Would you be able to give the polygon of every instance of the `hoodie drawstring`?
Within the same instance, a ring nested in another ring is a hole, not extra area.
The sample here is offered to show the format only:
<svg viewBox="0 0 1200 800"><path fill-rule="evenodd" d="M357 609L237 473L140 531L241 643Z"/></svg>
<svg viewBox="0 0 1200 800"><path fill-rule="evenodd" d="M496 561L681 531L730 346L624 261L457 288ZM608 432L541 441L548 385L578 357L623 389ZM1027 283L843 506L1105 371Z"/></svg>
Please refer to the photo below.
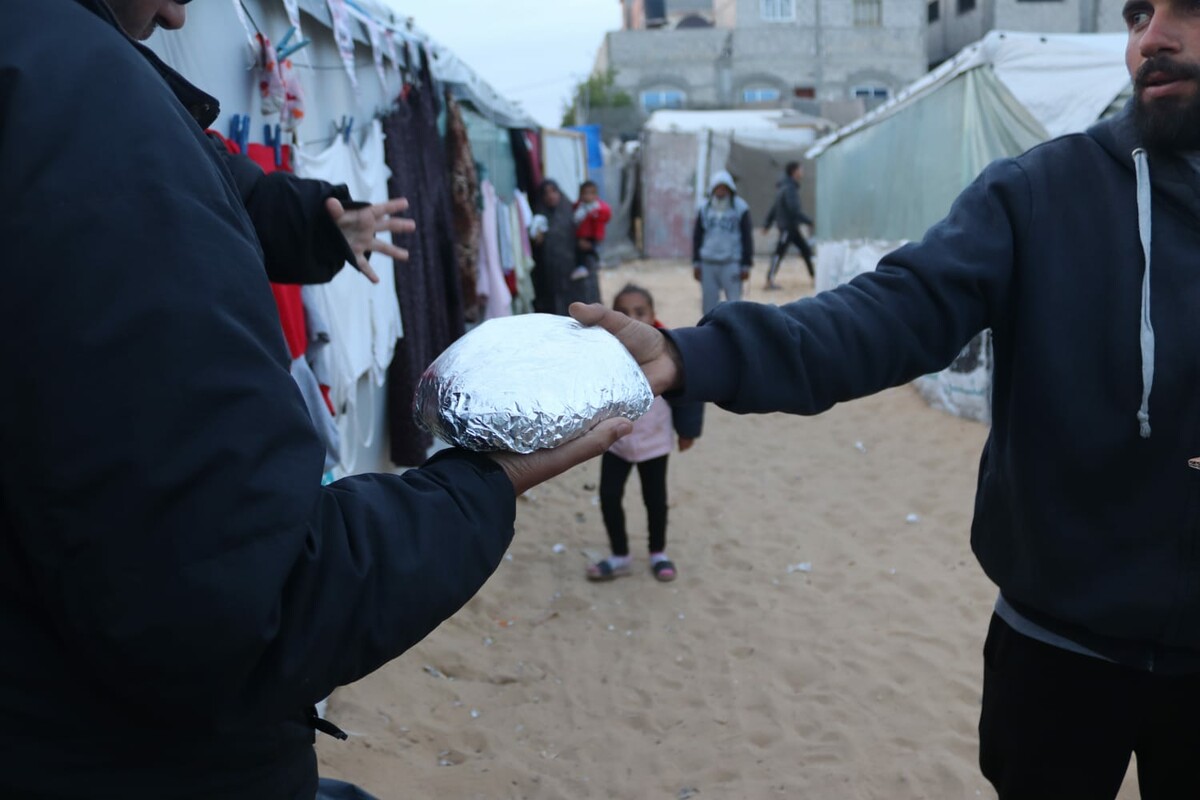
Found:
<svg viewBox="0 0 1200 800"><path fill-rule="evenodd" d="M1151 434L1149 414L1149 402L1154 376L1155 338L1151 320L1151 299L1150 295L1151 277L1151 188L1148 158L1145 149L1139 148L1132 152L1135 168L1139 234L1144 255L1144 270L1141 295L1140 336L1143 389L1141 405L1137 414L1140 436L1148 439Z"/></svg>

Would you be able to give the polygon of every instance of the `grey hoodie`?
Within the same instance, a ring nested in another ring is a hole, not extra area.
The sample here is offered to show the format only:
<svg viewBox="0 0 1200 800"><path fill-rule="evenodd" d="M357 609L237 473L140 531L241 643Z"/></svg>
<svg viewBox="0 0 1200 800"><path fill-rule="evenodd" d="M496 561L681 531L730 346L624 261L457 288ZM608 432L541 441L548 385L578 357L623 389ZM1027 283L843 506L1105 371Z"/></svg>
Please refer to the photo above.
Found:
<svg viewBox="0 0 1200 800"><path fill-rule="evenodd" d="M710 185L708 199L699 207L693 234L693 263L698 264L704 262L721 264L738 263L748 268L753 264L753 231L748 206L736 192L736 185L728 172L720 171L713 175ZM731 196L728 202L721 202L712 195L718 185L725 185L731 190Z"/></svg>

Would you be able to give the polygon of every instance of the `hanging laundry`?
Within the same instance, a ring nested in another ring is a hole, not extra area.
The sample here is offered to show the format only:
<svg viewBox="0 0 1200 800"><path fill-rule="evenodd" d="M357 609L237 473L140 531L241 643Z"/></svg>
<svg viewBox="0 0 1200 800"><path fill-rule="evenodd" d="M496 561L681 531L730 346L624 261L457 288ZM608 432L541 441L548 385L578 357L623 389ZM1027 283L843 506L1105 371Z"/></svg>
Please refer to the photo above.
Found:
<svg viewBox="0 0 1200 800"><path fill-rule="evenodd" d="M356 385L361 377L369 374L376 385L382 385L398 339L403 335L402 319L395 289L395 270L391 259L379 253L371 253L370 262L381 282L373 285L355 270L343 270L328 284L305 287L305 297L327 322L331 344L322 355L322 367L330 377L331 399L343 419L343 432L350 436L348 426L359 421L351 418L355 413ZM300 151L296 158L296 171L305 177L345 182L353 198L373 203L386 202L389 170L383 159L383 134L381 124L376 120L369 128L362 149L338 137L324 150L313 155Z"/></svg>
<svg viewBox="0 0 1200 800"><path fill-rule="evenodd" d="M340 57L351 84L357 92L358 86L354 55L354 39L350 28L351 22L345 4L345 0L325 0L330 11L333 31Z"/></svg>
<svg viewBox="0 0 1200 800"><path fill-rule="evenodd" d="M481 232L477 275L478 291L481 297L485 298L485 320L511 315L512 294L505 279L501 260L499 222L498 208L499 204L495 189L489 180L484 179L481 186L481 194L483 202Z"/></svg>
<svg viewBox="0 0 1200 800"><path fill-rule="evenodd" d="M447 111L446 153L450 173L452 210L455 235L455 257L461 288L461 295L465 320L472 323L480 321L481 312L476 277L478 266L480 223L478 205L479 183L472 150L460 107L447 90L445 95Z"/></svg>
<svg viewBox="0 0 1200 800"><path fill-rule="evenodd" d="M330 468L340 460L341 439L340 432L307 357L309 339L301 287L295 284L270 283L270 287L279 313L281 325L290 355L290 372L301 392L318 436L325 448L325 469ZM289 172L291 160L288 146L283 144L281 154L273 145L249 144L246 155L268 175L277 171Z"/></svg>
<svg viewBox="0 0 1200 800"><path fill-rule="evenodd" d="M413 395L421 374L437 355L464 332L461 286L455 260L454 229L449 177L442 138L438 130L439 100L433 86L427 54L422 47L412 64L416 82L410 84L385 122L387 164L392 170L389 195L409 198L418 230L404 242L410 253L410 260L396 269L396 287L406 330L388 374L388 415L391 458L396 465L413 466L424 463L433 440L416 426L412 412Z"/></svg>
<svg viewBox="0 0 1200 800"><path fill-rule="evenodd" d="M527 218L524 214L519 197L509 207L509 221L513 250L514 271L517 290L513 297L512 310L513 315L532 313L534 309L533 304L535 292L532 279L532 269L533 265L527 231ZM515 194L523 197L520 191Z"/></svg>
<svg viewBox="0 0 1200 800"><path fill-rule="evenodd" d="M496 205L498 240L498 251L505 284L509 292L511 299L516 293L515 261L513 257L513 240L507 204L501 202Z"/></svg>
<svg viewBox="0 0 1200 800"><path fill-rule="evenodd" d="M299 11L298 0L283 0L283 4L290 24L295 30L294 36L298 40L302 40L303 36L301 28L301 23Z"/></svg>
<svg viewBox="0 0 1200 800"><path fill-rule="evenodd" d="M368 31L374 66L384 94L388 93L388 85L384 62L384 53L380 26L373 20L369 19L365 24Z"/></svg>

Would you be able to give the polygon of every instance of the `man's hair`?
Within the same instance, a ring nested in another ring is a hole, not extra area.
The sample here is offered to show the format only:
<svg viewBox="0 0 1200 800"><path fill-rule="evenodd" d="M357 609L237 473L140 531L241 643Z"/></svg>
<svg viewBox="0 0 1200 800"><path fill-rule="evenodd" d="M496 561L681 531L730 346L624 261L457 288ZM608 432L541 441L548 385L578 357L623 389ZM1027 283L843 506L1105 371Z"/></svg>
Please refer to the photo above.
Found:
<svg viewBox="0 0 1200 800"><path fill-rule="evenodd" d="M791 176L795 171L801 167L800 162L796 161L789 161L785 166L785 175Z"/></svg>
<svg viewBox="0 0 1200 800"><path fill-rule="evenodd" d="M598 185L594 181L590 180L586 180L580 184L579 190L581 193L585 190L589 188L598 189Z"/></svg>

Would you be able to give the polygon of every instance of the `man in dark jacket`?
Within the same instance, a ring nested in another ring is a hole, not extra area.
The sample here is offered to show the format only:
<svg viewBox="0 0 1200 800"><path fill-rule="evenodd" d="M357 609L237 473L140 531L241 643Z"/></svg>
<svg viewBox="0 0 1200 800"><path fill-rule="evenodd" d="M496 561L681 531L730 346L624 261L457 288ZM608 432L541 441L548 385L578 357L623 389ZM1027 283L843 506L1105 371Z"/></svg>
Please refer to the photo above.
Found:
<svg viewBox="0 0 1200 800"><path fill-rule="evenodd" d="M984 649L980 766L1003 798L1114 798L1135 751L1142 798L1200 798L1195 758L1200 746L1200 476L1188 459L1200 454L1200 24L1195 2L1136 0L1123 9L1129 33L1126 58L1136 94L1118 117L992 164L957 198L946 219L851 283L783 307L742 303L721 305L696 327L663 334L593 307L574 309L578 319L603 324L624 338L656 388L744 413L775 411L810 414L944 368L982 328L994 333L993 425L981 462L972 533L972 549L1000 591Z"/></svg>
<svg viewBox="0 0 1200 800"><path fill-rule="evenodd" d="M362 475L320 488L323 453L292 378L259 244L233 178L205 135L217 105L124 35L101 0L0 2L0 315L11 333L0 357L0 612L0 798L313 798L316 786L313 703L402 653L465 603L499 564L512 536L516 493L607 448L630 424L617 420L568 445L525 457L448 452L403 475Z"/></svg>
<svg viewBox="0 0 1200 800"><path fill-rule="evenodd" d="M815 269L812 260L813 253L806 238L800 230L801 223L812 227L814 221L803 212L800 196L800 182L803 176L803 166L798 162L788 162L775 199L764 223L763 232L768 233L773 223L778 227L779 238L768 268L766 290L775 290L782 288L774 282L782 260L789 246L795 245L804 260L811 277L815 279Z"/></svg>

